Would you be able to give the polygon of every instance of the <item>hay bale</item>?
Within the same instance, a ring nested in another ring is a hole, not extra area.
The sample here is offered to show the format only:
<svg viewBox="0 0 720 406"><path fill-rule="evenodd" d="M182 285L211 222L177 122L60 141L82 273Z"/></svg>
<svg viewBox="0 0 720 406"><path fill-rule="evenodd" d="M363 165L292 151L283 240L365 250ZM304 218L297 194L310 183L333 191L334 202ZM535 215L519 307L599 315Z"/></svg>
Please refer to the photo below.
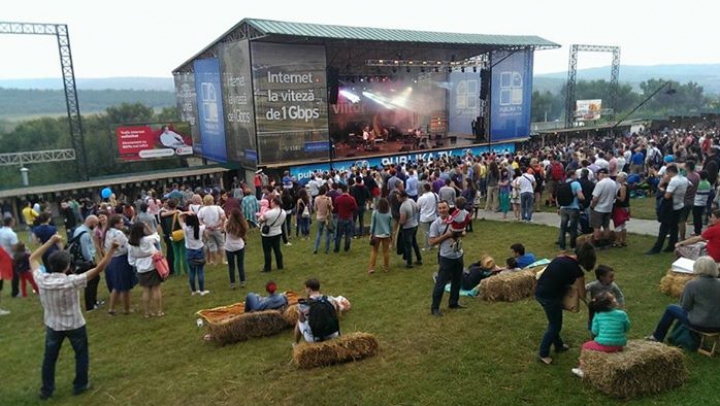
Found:
<svg viewBox="0 0 720 406"><path fill-rule="evenodd" d="M286 321L289 326L295 326L299 319L299 304L295 304L286 307L283 312L283 317Z"/></svg>
<svg viewBox="0 0 720 406"><path fill-rule="evenodd" d="M479 286L479 297L484 300L489 301L501 301L512 302L533 296L536 282L535 273L544 267L537 267L531 269L505 274L492 276L482 280Z"/></svg>
<svg viewBox="0 0 720 406"><path fill-rule="evenodd" d="M601 392L613 397L624 399L634 398L640 396L659 393L683 384L688 379L688 372L682 351L677 348L667 346L661 343L639 340L630 340L624 351L616 353L606 353L594 351L582 351L580 358L580 363L585 374L585 379L594 387Z"/></svg>
<svg viewBox="0 0 720 406"><path fill-rule="evenodd" d="M679 298L683 291L687 282L693 279L695 275L691 274L681 273L675 272L670 269L666 274L660 281L660 291L672 297Z"/></svg>
<svg viewBox="0 0 720 406"><path fill-rule="evenodd" d="M244 341L249 339L274 335L279 333L288 328L288 324L280 311L274 310L267 310L258 312L244 313L229 317L224 318L221 322L208 323L208 333L214 341L221 345L235 342Z"/></svg>
<svg viewBox="0 0 720 406"><path fill-rule="evenodd" d="M339 363L358 360L375 355L377 353L379 345L375 336L368 333L356 332L351 334L343 335L334 339L317 343L302 343L295 346L293 350L293 361L301 368L307 369L322 366L327 366Z"/></svg>

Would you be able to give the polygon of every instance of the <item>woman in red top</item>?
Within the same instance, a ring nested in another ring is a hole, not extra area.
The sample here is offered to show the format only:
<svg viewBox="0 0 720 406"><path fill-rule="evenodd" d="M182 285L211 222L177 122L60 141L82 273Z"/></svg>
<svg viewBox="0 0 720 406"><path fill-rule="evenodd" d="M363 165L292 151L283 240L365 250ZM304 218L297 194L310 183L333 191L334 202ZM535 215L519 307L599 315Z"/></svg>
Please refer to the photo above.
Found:
<svg viewBox="0 0 720 406"><path fill-rule="evenodd" d="M675 252L678 257L683 257L694 260L704 255L708 255L713 258L716 262L720 262L720 210L714 209L711 214L708 227L704 230L700 236L695 236L679 242L675 246Z"/></svg>

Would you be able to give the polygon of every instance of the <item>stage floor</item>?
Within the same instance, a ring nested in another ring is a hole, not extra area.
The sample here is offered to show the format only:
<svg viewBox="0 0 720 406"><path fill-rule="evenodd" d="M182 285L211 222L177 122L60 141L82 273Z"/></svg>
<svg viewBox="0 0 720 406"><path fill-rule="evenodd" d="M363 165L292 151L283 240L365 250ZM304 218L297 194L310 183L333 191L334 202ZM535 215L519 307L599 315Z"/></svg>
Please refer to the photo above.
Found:
<svg viewBox="0 0 720 406"><path fill-rule="evenodd" d="M334 144L335 150L335 159L340 160L344 158L373 156L393 154L418 151L426 151L436 149L460 148L481 143L476 141L475 138L459 136L457 137L445 137L439 140L431 140L429 143L429 148L419 148L417 144L400 140L388 142L382 142L376 143L374 149L366 148L360 145L354 147L347 143L343 142Z"/></svg>

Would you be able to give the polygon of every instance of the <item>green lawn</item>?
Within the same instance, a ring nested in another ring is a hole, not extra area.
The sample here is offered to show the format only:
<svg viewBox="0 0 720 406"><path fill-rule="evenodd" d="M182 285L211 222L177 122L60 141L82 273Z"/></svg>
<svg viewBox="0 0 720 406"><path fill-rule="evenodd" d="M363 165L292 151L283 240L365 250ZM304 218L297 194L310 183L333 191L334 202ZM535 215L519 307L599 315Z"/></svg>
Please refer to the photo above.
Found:
<svg viewBox="0 0 720 406"><path fill-rule="evenodd" d="M631 211L631 216L634 218L652 220L656 220L655 198L649 197L651 198L635 198L631 199L630 203Z"/></svg>
<svg viewBox="0 0 720 406"><path fill-rule="evenodd" d="M293 240L292 247L283 247L287 270L269 275L283 288L302 292L302 282L312 275L320 278L325 293L349 297L354 307L340 322L343 332L362 331L377 334L381 347L379 355L364 361L308 371L297 369L291 362L291 330L276 336L221 347L202 341L204 330L196 326L196 310L242 301L247 291L261 291L269 276L259 273L262 255L257 231L250 236L246 256L248 288L230 291L226 268L219 266L207 270L208 297L190 296L185 277L172 278L164 284L166 318L145 320L139 314L110 316L102 309L87 315L91 354L91 392L78 397L70 395L74 361L69 343L65 342L57 368L57 390L52 405L406 405L615 405L619 402L600 394L571 375L570 369L576 365L579 347L587 338L587 314L566 314L563 335L573 350L556 357L555 366L543 366L534 359L546 322L539 304L530 299L514 303L491 303L465 298L468 310L447 311L440 320L429 316L431 276L435 269L434 252L426 257L424 266L410 270L402 269L400 258L394 256L392 272L367 275L368 240L354 240L351 253L312 255L311 242ZM37 298L10 299L7 283L1 305L13 313L0 319L0 405L36 405L44 340L42 311ZM652 238L631 236L629 248L599 252L599 262L615 267L617 283L624 291L632 324L630 338L640 338L650 333L670 299L658 292L658 283L672 259L669 254L647 257L640 254L652 243ZM540 257L552 257L557 253L554 244L556 229L535 225L475 221L475 231L465 242L466 264L488 252L501 264L513 243L520 241ZM704 405L718 396L717 360L688 353L687 361L691 374L687 385L671 392L629 403L633 405ZM133 302L138 306L140 289L133 290Z"/></svg>

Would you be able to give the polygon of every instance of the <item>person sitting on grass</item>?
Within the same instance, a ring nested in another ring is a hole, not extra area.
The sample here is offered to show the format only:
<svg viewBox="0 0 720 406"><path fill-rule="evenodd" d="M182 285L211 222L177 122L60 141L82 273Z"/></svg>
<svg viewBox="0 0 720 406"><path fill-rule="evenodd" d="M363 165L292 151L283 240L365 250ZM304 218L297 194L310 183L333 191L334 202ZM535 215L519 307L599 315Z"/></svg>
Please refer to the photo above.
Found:
<svg viewBox="0 0 720 406"><path fill-rule="evenodd" d="M315 278L309 279L305 282L305 289L308 296L307 300L301 298L299 309L299 319L294 333L295 345L302 339L309 343L325 341L340 336L340 331L338 317L338 309L335 301L331 301L325 296L320 293L320 282Z"/></svg>
<svg viewBox="0 0 720 406"><path fill-rule="evenodd" d="M520 243L514 243L510 248L514 257L516 261L516 267L522 269L531 264L536 262L536 256L532 253L526 253L524 245Z"/></svg>
<svg viewBox="0 0 720 406"><path fill-rule="evenodd" d="M595 315L593 319L591 329L594 339L583 344L582 351L597 351L609 353L622 351L627 342L627 338L626 334L630 327L630 322L628 316L625 311L618 309L619 305L614 295L608 291L604 291L597 296L594 300L589 303L589 307ZM578 368L573 368L572 373L581 378L584 377L583 367L582 362Z"/></svg>
<svg viewBox="0 0 720 406"><path fill-rule="evenodd" d="M720 332L720 293L720 280L718 280L718 268L716 262L710 256L702 256L695 261L693 268L694 274L699 276L686 284L681 297L680 305L672 304L667 307L653 334L646 337L646 340L663 342L670 328L675 320L694 330L708 333Z"/></svg>
<svg viewBox="0 0 720 406"><path fill-rule="evenodd" d="M481 280L491 276L498 271L494 260L492 257L485 255L480 261L470 265L467 271L464 270L461 285L461 289L466 290L472 290L480 284Z"/></svg>
<svg viewBox="0 0 720 406"><path fill-rule="evenodd" d="M245 312L247 313L257 311L280 309L288 305L287 297L282 293L276 293L277 285L274 281L270 281L265 285L265 289L269 296L263 297L256 293L251 292L247 294L245 302Z"/></svg>
<svg viewBox="0 0 720 406"><path fill-rule="evenodd" d="M623 293L615 283L615 274L614 269L606 265L600 265L595 269L596 280L589 283L585 286L586 292L589 293L590 299L592 301L599 297L602 294L606 292L612 293L619 307L624 307L625 302ZM593 308L591 306L589 310L588 329L591 330L592 322L594 314Z"/></svg>

